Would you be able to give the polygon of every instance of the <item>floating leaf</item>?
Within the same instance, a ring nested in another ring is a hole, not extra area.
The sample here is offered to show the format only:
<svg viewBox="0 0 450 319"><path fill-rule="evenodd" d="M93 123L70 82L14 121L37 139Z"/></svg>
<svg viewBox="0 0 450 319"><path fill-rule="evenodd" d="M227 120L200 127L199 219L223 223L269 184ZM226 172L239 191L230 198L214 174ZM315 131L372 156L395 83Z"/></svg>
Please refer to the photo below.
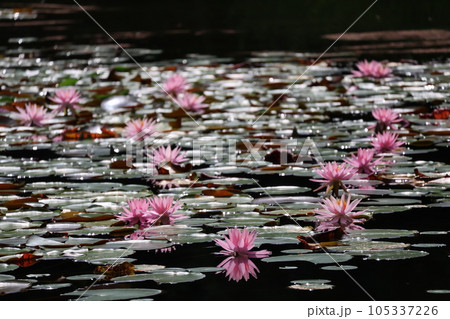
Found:
<svg viewBox="0 0 450 319"><path fill-rule="evenodd" d="M79 290L68 293L62 295L67 296L78 296L79 300L100 301L104 301L125 300L141 298L148 297L160 294L162 290L153 289L131 288L130 289L124 288L98 289L96 288L88 290Z"/></svg>
<svg viewBox="0 0 450 319"><path fill-rule="evenodd" d="M165 268L165 266L159 265L152 265L144 264L134 265L134 270L137 272L151 272L156 270L160 270Z"/></svg>
<svg viewBox="0 0 450 319"><path fill-rule="evenodd" d="M333 285L321 284L308 284L300 285L296 284L294 285L288 286L288 288L297 290L312 291L319 290L323 290L332 289L333 287Z"/></svg>
<svg viewBox="0 0 450 319"><path fill-rule="evenodd" d="M24 281L0 281L0 295L16 293L24 291L30 287L32 285L28 282Z"/></svg>
<svg viewBox="0 0 450 319"><path fill-rule="evenodd" d="M443 289L437 289L433 290L427 290L427 293L436 294L450 294L450 289L447 290Z"/></svg>
<svg viewBox="0 0 450 319"><path fill-rule="evenodd" d="M269 257L262 259L262 261L269 262L282 262L301 261L305 261L310 262L315 264L319 264L336 263L336 262L341 263L348 261L353 257L345 254L335 254L315 253L312 254L298 255L291 255L277 256Z"/></svg>
<svg viewBox="0 0 450 319"><path fill-rule="evenodd" d="M15 277L11 275L0 274L0 281L10 281L15 279Z"/></svg>
<svg viewBox="0 0 450 319"><path fill-rule="evenodd" d="M291 283L296 284L306 285L321 284L326 284L330 282L330 280L324 279L302 279L300 280L295 280L291 281ZM330 267L329 265L328 267Z"/></svg>
<svg viewBox="0 0 450 319"><path fill-rule="evenodd" d="M263 193L271 195L278 195L289 194L302 193L310 191L311 189L306 187L292 186L274 186L272 187L266 187L250 188L243 190L243 192L248 193Z"/></svg>
<svg viewBox="0 0 450 319"><path fill-rule="evenodd" d="M367 259L372 260L400 260L414 258L423 257L428 255L429 253L423 251L409 250L397 250L391 251L387 250L389 251L384 251L372 252L368 255Z"/></svg>
<svg viewBox="0 0 450 319"><path fill-rule="evenodd" d="M331 252L343 252L358 253L362 253L380 250L384 250L403 249L409 247L409 244L402 243L398 242L392 242L370 241L343 241L341 246L326 247Z"/></svg>
<svg viewBox="0 0 450 319"><path fill-rule="evenodd" d="M0 273L5 272L11 271L16 269L20 267L19 266L14 264L10 264L0 263Z"/></svg>
<svg viewBox="0 0 450 319"><path fill-rule="evenodd" d="M337 271L341 270L340 271L344 270L346 271L350 270L354 270L358 268L357 266L349 265L343 265L339 266L331 265L329 266L327 266L321 267L322 270Z"/></svg>
<svg viewBox="0 0 450 319"><path fill-rule="evenodd" d="M30 197L28 198L22 198L5 202L1 205L11 210L18 209L23 207L27 208L32 207L26 204L36 202L38 202L38 199L36 198Z"/></svg>
<svg viewBox="0 0 450 319"><path fill-rule="evenodd" d="M109 280L115 277L117 277L129 275L133 275L135 274L134 269L134 265L128 262L123 262L123 263L107 266L98 266L94 271L95 274L101 274L102 276L105 275L105 280Z"/></svg>
<svg viewBox="0 0 450 319"><path fill-rule="evenodd" d="M153 250L165 248L172 246L172 243L166 241L146 240L127 240L125 241L112 241L107 243L102 247L109 248L124 248L131 249L136 251L141 250Z"/></svg>
<svg viewBox="0 0 450 319"><path fill-rule="evenodd" d="M170 271L164 270L164 271L147 274L140 274L131 276L127 276L114 278L114 282L127 282L142 281L151 280L155 281L160 284L165 283L174 284L179 283L190 282L194 281L199 280L205 277L205 275L201 273L196 272L182 271Z"/></svg>
<svg viewBox="0 0 450 319"><path fill-rule="evenodd" d="M407 237L414 236L418 234L418 231L414 230L408 230L386 229L366 229L366 230L359 231L361 230L354 231L350 231L348 235L353 238L355 238L359 237L369 239L388 238L392 238Z"/></svg>
<svg viewBox="0 0 450 319"><path fill-rule="evenodd" d="M47 284L33 285L32 290L53 290L70 287L71 285L71 283L55 283L51 284Z"/></svg>
<svg viewBox="0 0 450 319"><path fill-rule="evenodd" d="M187 271L192 272L205 273L212 272L216 272L224 270L224 268L214 267L196 267L194 268L190 268L186 269Z"/></svg>
<svg viewBox="0 0 450 319"><path fill-rule="evenodd" d="M66 280L77 281L88 281L93 280L93 281L97 280L101 280L105 278L105 276L104 275L94 274L85 274L83 275L78 275L70 276L66 277Z"/></svg>

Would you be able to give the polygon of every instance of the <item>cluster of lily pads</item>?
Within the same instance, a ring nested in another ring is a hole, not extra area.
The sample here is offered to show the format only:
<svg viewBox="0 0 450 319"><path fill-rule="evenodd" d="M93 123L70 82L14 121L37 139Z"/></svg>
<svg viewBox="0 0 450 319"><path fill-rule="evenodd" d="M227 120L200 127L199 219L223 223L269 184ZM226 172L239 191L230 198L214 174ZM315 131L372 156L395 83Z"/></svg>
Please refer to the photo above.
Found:
<svg viewBox="0 0 450 319"><path fill-rule="evenodd" d="M362 229L361 223L375 214L403 212L413 208L448 207L449 169L447 162L414 159L433 152L438 154L448 149L448 80L450 69L446 64L389 63L389 68L373 61L357 64L357 71L325 61L313 66L305 62L308 56L291 53L258 53L243 64L208 56L191 56L187 61L145 63L143 70L125 60L110 59L107 47L94 50L92 60L79 59L55 61L7 58L0 60L0 66L11 71L3 74L0 101L2 175L1 179L0 242L0 290L4 293L54 288L69 299L125 299L146 298L161 293L160 289L124 288L119 284L150 281L161 284L190 282L204 278L206 273L224 272L230 280L239 281L257 277L258 268L251 258L262 258L262 262L330 264L323 271L341 269L340 265L359 255L368 260L393 260L426 256L428 252L414 249L407 243L379 240L419 235L417 230L389 229ZM218 244L210 251L227 257L217 265L201 265L195 268L173 268L158 264L159 252L173 252L176 246L189 246L209 242ZM48 260L69 260L89 263L95 266L95 273L72 275L56 282L46 281L45 277L16 278L7 272ZM291 288L301 290L332 289L328 282L303 278L292 282ZM318 163L314 154L302 154L303 142L312 138L325 163ZM150 251L156 264L143 264L132 255L137 251ZM310 180L323 183L314 194ZM233 142L232 151L219 153L217 149L229 146ZM261 245L274 247L270 250L253 250ZM287 149L286 161L281 160L283 149ZM284 183L289 178L295 179L295 185ZM276 253L278 245L289 248ZM351 270L353 265L341 265L344 269ZM308 66L308 73L298 79ZM368 208L355 212L357 206Z"/></svg>

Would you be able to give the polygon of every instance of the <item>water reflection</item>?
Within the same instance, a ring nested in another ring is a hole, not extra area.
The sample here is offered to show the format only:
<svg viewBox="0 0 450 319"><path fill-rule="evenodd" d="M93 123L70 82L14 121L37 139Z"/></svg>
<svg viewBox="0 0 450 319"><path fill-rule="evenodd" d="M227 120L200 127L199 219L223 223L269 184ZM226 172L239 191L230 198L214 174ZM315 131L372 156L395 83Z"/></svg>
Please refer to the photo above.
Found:
<svg viewBox="0 0 450 319"><path fill-rule="evenodd" d="M259 274L259 270L252 260L246 256L240 256L232 257L227 258L220 263L217 267L221 268L225 268L225 270L217 273L226 272L225 276L229 278L229 280L233 280L237 282L244 278L246 282L252 275L257 280L257 271Z"/></svg>

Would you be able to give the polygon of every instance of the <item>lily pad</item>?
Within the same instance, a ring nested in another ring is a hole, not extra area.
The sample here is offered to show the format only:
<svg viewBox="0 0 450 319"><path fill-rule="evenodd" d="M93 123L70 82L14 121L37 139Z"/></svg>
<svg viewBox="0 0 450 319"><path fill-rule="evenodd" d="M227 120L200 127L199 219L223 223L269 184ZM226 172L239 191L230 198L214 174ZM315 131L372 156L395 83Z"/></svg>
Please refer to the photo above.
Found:
<svg viewBox="0 0 450 319"><path fill-rule="evenodd" d="M329 266L325 266L320 269L324 270L335 271L340 271L344 270L346 271L350 270L354 270L358 268L357 266L349 265L343 265L339 266L335 265L331 265Z"/></svg>
<svg viewBox="0 0 450 319"><path fill-rule="evenodd" d="M87 280L85 281L94 280L92 281L104 279L105 277L104 275L94 274L86 274L82 275L78 275L70 276L66 277L66 280L75 281L82 281Z"/></svg>
<svg viewBox="0 0 450 319"><path fill-rule="evenodd" d="M163 271L147 274L142 274L127 276L113 278L115 282L130 282L152 280L158 283L163 284L167 283L172 284L196 281L201 279L205 277L205 275L201 273L196 272L184 271Z"/></svg>
<svg viewBox="0 0 450 319"><path fill-rule="evenodd" d="M73 292L62 294L65 296L77 296L76 300L95 301L104 301L127 300L132 299L143 298L152 296L160 294L163 291L155 289L129 288L131 289L123 288L112 288L110 289L98 289L82 290L78 290Z"/></svg>
<svg viewBox="0 0 450 319"><path fill-rule="evenodd" d="M271 187L266 187L250 188L243 190L246 193L263 193L271 195L276 195L291 194L302 193L310 191L311 189L307 187L291 186L275 186Z"/></svg>
<svg viewBox="0 0 450 319"><path fill-rule="evenodd" d="M284 262L301 261L305 261L310 262L316 264L341 263L351 260L352 256L344 254L336 254L316 253L311 254L301 255L290 255L278 256L268 257L261 260L267 262Z"/></svg>
<svg viewBox="0 0 450 319"><path fill-rule="evenodd" d="M52 284L47 284L33 285L32 290L53 290L70 287L71 285L71 283L56 283Z"/></svg>
<svg viewBox="0 0 450 319"><path fill-rule="evenodd" d="M367 259L372 260L399 260L415 258L422 257L429 255L429 253L423 251L411 250L399 250L391 251L387 250L389 251L384 251L372 252L368 255Z"/></svg>
<svg viewBox="0 0 450 319"><path fill-rule="evenodd" d="M289 289L301 290L306 291L325 290L332 289L333 287L333 285L323 284L306 284L298 285L300 284L296 284L294 285L288 286Z"/></svg>
<svg viewBox="0 0 450 319"><path fill-rule="evenodd" d="M16 293L24 291L30 287L32 287L30 283L26 281L0 281L0 295L5 294L9 294Z"/></svg>
<svg viewBox="0 0 450 319"><path fill-rule="evenodd" d="M11 271L16 269L20 267L19 266L15 264L10 264L0 263L0 273L5 272Z"/></svg>
<svg viewBox="0 0 450 319"><path fill-rule="evenodd" d="M357 238L359 237L369 239L389 238L393 238L408 237L418 235L418 231L414 230L391 229L368 229L364 230L350 231L348 235L353 238Z"/></svg>

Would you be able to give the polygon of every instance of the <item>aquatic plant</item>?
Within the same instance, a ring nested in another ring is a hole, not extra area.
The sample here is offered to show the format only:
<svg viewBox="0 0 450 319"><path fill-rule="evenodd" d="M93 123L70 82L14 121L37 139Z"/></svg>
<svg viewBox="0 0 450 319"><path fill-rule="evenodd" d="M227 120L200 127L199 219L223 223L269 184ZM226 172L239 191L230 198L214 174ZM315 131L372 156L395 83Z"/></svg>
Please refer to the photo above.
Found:
<svg viewBox="0 0 450 319"><path fill-rule="evenodd" d="M256 231L254 230L250 232L245 228L241 231L242 230L236 228L234 229L227 229L228 237L225 234L223 240L215 239L216 244L222 247L224 250L220 251L220 254L236 257L237 256L246 256L250 258L264 258L270 255L272 253L266 250L254 251L250 251L254 246L254 242L257 237Z"/></svg>
<svg viewBox="0 0 450 319"><path fill-rule="evenodd" d="M174 214L181 206L178 200L174 202L173 197L154 197L147 200L148 201L150 208L146 215L147 221L147 225L173 225L175 220L181 218L188 218L181 214Z"/></svg>
<svg viewBox="0 0 450 319"><path fill-rule="evenodd" d="M182 75L178 74L174 74L163 83L162 87L164 91L170 94L177 95L182 93L186 91L189 87L189 86L186 82L185 78Z"/></svg>
<svg viewBox="0 0 450 319"><path fill-rule="evenodd" d="M380 62L373 60L370 63L366 60L357 63L356 68L357 66L358 70L353 70L352 72L355 77L366 77L381 78L389 76L392 74L392 70L388 67L383 66Z"/></svg>
<svg viewBox="0 0 450 319"><path fill-rule="evenodd" d="M144 229L148 223L148 216L149 208L150 204L148 199L133 199L128 201L127 200L128 208L122 206L123 210L118 218L120 220L126 221L130 226L134 226L134 225L138 224L140 229Z"/></svg>
<svg viewBox="0 0 450 319"><path fill-rule="evenodd" d="M150 161L154 166L161 167L165 166L166 164L170 164L179 165L184 162L188 160L185 153L181 151L181 147L175 147L173 150L170 145L166 147L162 146L155 149L152 149L150 153L146 155L149 157Z"/></svg>
<svg viewBox="0 0 450 319"><path fill-rule="evenodd" d="M352 212L354 210L361 200L359 199L352 201L350 195L346 198L344 193L340 200L333 197L323 199L321 205L323 209L317 209L316 212L317 217L320 221L318 226L316 227L316 231L326 231L333 230L337 228L340 228L344 230L351 230L364 229L363 227L357 224L365 222L363 219L356 218L366 211Z"/></svg>
<svg viewBox="0 0 450 319"><path fill-rule="evenodd" d="M376 153L394 153L398 152L400 148L404 143L403 141L398 141L398 134L389 132L390 131L388 131L381 133L377 133L375 137L372 137L372 138L371 142L374 148Z"/></svg>
<svg viewBox="0 0 450 319"><path fill-rule="evenodd" d="M172 225L177 218L185 218L185 215L173 214L182 206L178 201L174 202L172 197L152 197L154 198L139 199L135 199L127 201L128 205L128 208L122 206L123 210L118 218L120 220L126 221L130 226L139 225L139 229L145 229L152 226L163 225ZM145 232L136 232L131 238L136 240L142 236L145 236Z"/></svg>
<svg viewBox="0 0 450 319"><path fill-rule="evenodd" d="M338 194L339 188L342 188L345 192L347 190L343 182L349 180L356 174L356 170L352 167L345 163L338 164L337 162L328 162L324 165L320 162L320 169L315 169L314 172L321 176L324 179L310 179L311 181L318 182L322 183L322 185L314 191L317 191L325 187L326 187L326 195L328 195L331 190L336 197Z"/></svg>
<svg viewBox="0 0 450 319"><path fill-rule="evenodd" d="M18 112L16 113L20 120L21 124L28 126L43 126L44 124L43 122L53 117L52 115L46 111L46 110L43 106L39 106L36 104L27 103L24 108L15 108Z"/></svg>
<svg viewBox="0 0 450 319"><path fill-rule="evenodd" d="M81 108L78 103L80 103L81 99L80 94L75 88L64 88L56 91L55 93L56 97L50 97L50 100L58 104L57 108L51 112L54 114L57 114L63 111L67 114L67 111L70 110L73 115L77 116L76 110Z"/></svg>
<svg viewBox="0 0 450 319"><path fill-rule="evenodd" d="M402 121L399 117L398 113L397 113L391 109L387 108L377 108L372 111L373 118L374 117L377 121L377 123L372 125L367 128L371 129L374 128L376 133L377 132L382 132L387 130L388 129L393 129L395 130L399 127L394 123L398 123Z"/></svg>
<svg viewBox="0 0 450 319"><path fill-rule="evenodd" d="M150 119L145 118L143 119L138 119L127 122L123 132L123 136L137 140L143 140L151 135L155 133L155 125L156 125L155 121Z"/></svg>
<svg viewBox="0 0 450 319"><path fill-rule="evenodd" d="M352 153L350 158L344 159L345 162L354 168L355 168L357 173L372 174L375 172L374 167L383 163L383 158L373 159L375 153L375 149L365 149L359 148L356 155Z"/></svg>
<svg viewBox="0 0 450 319"><path fill-rule="evenodd" d="M203 109L207 107L207 105L202 103L205 99L205 97L190 93L183 93L183 94L179 96L176 98L176 102L184 109L188 111L199 113L203 111Z"/></svg>

